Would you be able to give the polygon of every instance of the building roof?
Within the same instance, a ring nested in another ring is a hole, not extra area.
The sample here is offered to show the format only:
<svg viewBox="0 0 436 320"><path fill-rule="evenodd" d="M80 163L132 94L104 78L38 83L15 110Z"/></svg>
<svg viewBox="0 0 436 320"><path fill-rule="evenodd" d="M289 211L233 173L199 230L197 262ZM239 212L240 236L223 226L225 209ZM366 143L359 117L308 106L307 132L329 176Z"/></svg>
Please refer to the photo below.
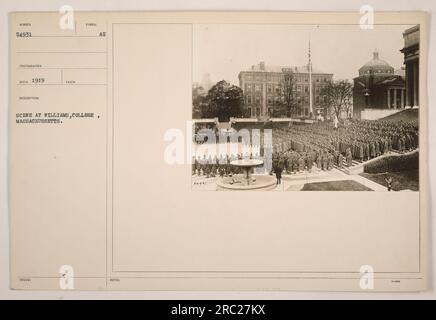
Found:
<svg viewBox="0 0 436 320"><path fill-rule="evenodd" d="M399 83L403 84L405 80L400 76L399 75L395 75L391 77L387 77L376 82L376 84L388 84Z"/></svg>
<svg viewBox="0 0 436 320"><path fill-rule="evenodd" d="M419 47L419 43L420 33L419 25L406 29L403 33L404 43L404 48L400 50L400 51L404 53L408 53L409 50L415 50Z"/></svg>
<svg viewBox="0 0 436 320"><path fill-rule="evenodd" d="M416 25L407 29L403 32L403 35L406 35L420 30L420 28L419 24L417 25Z"/></svg>
<svg viewBox="0 0 436 320"><path fill-rule="evenodd" d="M295 73L309 73L309 70L308 65L300 66L283 66L271 65L267 65L263 62L258 63L260 64L254 65L250 68L252 69L241 71L244 72L264 72L281 73L285 71L291 71ZM312 66L312 73L315 74L330 74L317 69Z"/></svg>
<svg viewBox="0 0 436 320"><path fill-rule="evenodd" d="M359 70L359 76L368 74L368 76L371 72L374 74L394 74L394 68L391 66L385 61L379 58L379 54L376 50L373 53L373 58L362 66Z"/></svg>

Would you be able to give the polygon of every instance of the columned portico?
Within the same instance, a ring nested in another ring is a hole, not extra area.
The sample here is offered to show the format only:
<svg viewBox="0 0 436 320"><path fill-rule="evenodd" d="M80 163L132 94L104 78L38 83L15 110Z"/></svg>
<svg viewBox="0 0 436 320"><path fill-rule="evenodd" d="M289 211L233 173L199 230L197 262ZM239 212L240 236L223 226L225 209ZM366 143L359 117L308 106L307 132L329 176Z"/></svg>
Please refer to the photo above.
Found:
<svg viewBox="0 0 436 320"><path fill-rule="evenodd" d="M404 87L401 91L401 103L403 109L405 106L405 98L406 90Z"/></svg>
<svg viewBox="0 0 436 320"><path fill-rule="evenodd" d="M419 62L415 60L413 70L413 89L414 95L413 106L415 107L419 106Z"/></svg>
<svg viewBox="0 0 436 320"><path fill-rule="evenodd" d="M404 63L406 67L406 103L405 101L407 107L419 107L419 39L420 35L419 28L419 24L413 27L408 29L403 33L404 43L404 48L400 50L404 55Z"/></svg>
<svg viewBox="0 0 436 320"><path fill-rule="evenodd" d="M391 108L391 90L392 89L388 88L387 93L387 107L390 108Z"/></svg>
<svg viewBox="0 0 436 320"><path fill-rule="evenodd" d="M400 109L405 107L405 101L404 97L405 93L405 89L401 88L396 88L388 87L387 90L387 108L392 109Z"/></svg>

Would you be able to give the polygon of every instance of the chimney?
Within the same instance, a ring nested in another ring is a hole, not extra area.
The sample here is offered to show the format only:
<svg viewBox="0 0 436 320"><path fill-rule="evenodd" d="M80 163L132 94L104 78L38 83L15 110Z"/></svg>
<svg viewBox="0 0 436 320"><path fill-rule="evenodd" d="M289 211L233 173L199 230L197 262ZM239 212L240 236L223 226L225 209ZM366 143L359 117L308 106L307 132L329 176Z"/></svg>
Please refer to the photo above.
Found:
<svg viewBox="0 0 436 320"><path fill-rule="evenodd" d="M259 64L260 70L264 71L265 69L265 62L263 61L262 60Z"/></svg>

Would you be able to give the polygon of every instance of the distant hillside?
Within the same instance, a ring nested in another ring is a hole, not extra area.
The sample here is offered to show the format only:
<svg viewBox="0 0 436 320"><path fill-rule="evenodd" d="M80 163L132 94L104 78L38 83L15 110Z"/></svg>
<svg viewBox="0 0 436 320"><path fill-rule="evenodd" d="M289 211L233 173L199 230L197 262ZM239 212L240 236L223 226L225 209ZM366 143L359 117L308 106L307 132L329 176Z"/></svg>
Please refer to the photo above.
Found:
<svg viewBox="0 0 436 320"><path fill-rule="evenodd" d="M401 120L406 121L410 121L417 120L419 115L419 109L406 109L404 110L389 116L380 119L378 120L389 121L397 121Z"/></svg>

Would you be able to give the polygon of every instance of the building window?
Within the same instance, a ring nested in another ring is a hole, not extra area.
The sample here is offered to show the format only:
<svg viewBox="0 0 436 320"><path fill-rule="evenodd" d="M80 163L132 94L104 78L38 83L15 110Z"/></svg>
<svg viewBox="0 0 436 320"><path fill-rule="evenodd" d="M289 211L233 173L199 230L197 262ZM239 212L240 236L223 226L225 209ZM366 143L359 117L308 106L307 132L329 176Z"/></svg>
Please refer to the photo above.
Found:
<svg viewBox="0 0 436 320"><path fill-rule="evenodd" d="M250 84L246 84L246 88L247 92L251 92L252 90L252 85Z"/></svg>
<svg viewBox="0 0 436 320"><path fill-rule="evenodd" d="M260 98L261 97L257 96L255 98L255 104L258 105L260 104Z"/></svg>
<svg viewBox="0 0 436 320"><path fill-rule="evenodd" d="M316 96L315 99L316 103L319 103L320 101L319 96Z"/></svg>
<svg viewBox="0 0 436 320"><path fill-rule="evenodd" d="M267 100L268 105L272 105L273 103L273 99L270 95L269 97L268 95Z"/></svg>
<svg viewBox="0 0 436 320"><path fill-rule="evenodd" d="M323 96L324 103L327 103L327 96Z"/></svg>
<svg viewBox="0 0 436 320"><path fill-rule="evenodd" d="M247 97L247 104L250 105L252 104L252 96L250 95L248 96Z"/></svg>
<svg viewBox="0 0 436 320"><path fill-rule="evenodd" d="M309 86L304 86L304 90L306 94L307 93L309 92Z"/></svg>
<svg viewBox="0 0 436 320"><path fill-rule="evenodd" d="M302 87L303 86L299 85L297 87L297 92L301 92Z"/></svg>
<svg viewBox="0 0 436 320"><path fill-rule="evenodd" d="M261 91L261 85L259 84L255 84L255 91L257 92Z"/></svg>
<svg viewBox="0 0 436 320"><path fill-rule="evenodd" d="M260 116L260 108L256 108L256 116Z"/></svg>
<svg viewBox="0 0 436 320"><path fill-rule="evenodd" d="M272 93L272 85L270 84L268 84L267 89L268 93Z"/></svg>
<svg viewBox="0 0 436 320"><path fill-rule="evenodd" d="M247 112L248 116L250 116L251 118L252 114L251 108L247 108Z"/></svg>
<svg viewBox="0 0 436 320"><path fill-rule="evenodd" d="M275 103L277 106L280 102L280 99L277 95L275 98Z"/></svg>
<svg viewBox="0 0 436 320"><path fill-rule="evenodd" d="M275 89L275 91L278 95L280 92L280 86L276 86Z"/></svg>
<svg viewBox="0 0 436 320"><path fill-rule="evenodd" d="M306 77L305 80L306 84L308 81L308 79Z"/></svg>

